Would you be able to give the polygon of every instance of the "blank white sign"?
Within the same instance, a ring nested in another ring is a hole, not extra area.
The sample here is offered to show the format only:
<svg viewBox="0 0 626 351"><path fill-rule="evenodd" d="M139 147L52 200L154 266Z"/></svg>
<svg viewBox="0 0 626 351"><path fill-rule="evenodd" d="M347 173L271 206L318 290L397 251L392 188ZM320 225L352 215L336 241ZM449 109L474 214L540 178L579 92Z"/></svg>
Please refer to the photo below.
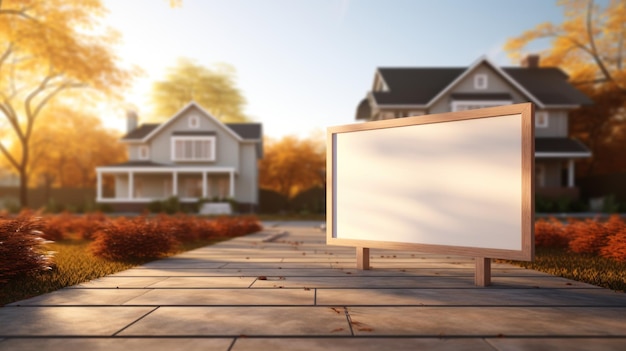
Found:
<svg viewBox="0 0 626 351"><path fill-rule="evenodd" d="M513 251L520 252L524 249L523 222L531 217L522 215L522 200L529 188L523 186L523 122L522 112L503 115L448 121L444 123L430 123L350 131L343 128L331 130L329 152L331 161L330 224L329 242L347 240L365 241L364 247L377 247L376 242L416 244Z"/></svg>

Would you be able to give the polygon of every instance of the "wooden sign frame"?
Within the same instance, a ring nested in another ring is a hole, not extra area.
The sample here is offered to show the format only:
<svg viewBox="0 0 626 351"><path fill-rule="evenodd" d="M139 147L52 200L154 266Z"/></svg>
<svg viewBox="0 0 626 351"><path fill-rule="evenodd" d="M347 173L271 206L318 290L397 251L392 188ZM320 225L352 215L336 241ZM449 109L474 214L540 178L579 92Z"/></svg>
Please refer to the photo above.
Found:
<svg viewBox="0 0 626 351"><path fill-rule="evenodd" d="M369 247L469 256L476 258L475 284L479 286L489 285L491 278L491 258L532 261L534 257L534 110L532 102L481 109L402 118L331 127L327 131L327 245L356 246L357 269L369 269Z"/></svg>

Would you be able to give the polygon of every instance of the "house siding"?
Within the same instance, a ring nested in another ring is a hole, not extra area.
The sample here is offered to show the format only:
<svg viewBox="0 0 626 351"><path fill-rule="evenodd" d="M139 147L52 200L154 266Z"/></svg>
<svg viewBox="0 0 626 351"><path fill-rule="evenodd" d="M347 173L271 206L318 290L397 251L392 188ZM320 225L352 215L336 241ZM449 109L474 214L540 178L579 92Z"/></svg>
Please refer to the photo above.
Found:
<svg viewBox="0 0 626 351"><path fill-rule="evenodd" d="M548 112L548 126L545 128L535 128L535 137L568 137L568 112L564 110L538 110L537 112L543 111Z"/></svg>
<svg viewBox="0 0 626 351"><path fill-rule="evenodd" d="M255 144L242 144L240 150L240 157L241 161L240 166L240 172L236 179L236 187L235 192L237 196L236 200L239 202L252 203L258 203L258 191L256 185L258 182L258 168L257 166Z"/></svg>
<svg viewBox="0 0 626 351"><path fill-rule="evenodd" d="M512 97L512 103L520 103L529 101L526 98L491 68L483 64L477 67L459 82L448 92L438 100L433 105L428 112L431 114L444 113L452 111L452 104L453 100L451 95L455 93L509 93ZM486 74L488 83L486 89L476 89L474 86L474 76L477 74Z"/></svg>
<svg viewBox="0 0 626 351"><path fill-rule="evenodd" d="M238 168L239 163L238 140L223 127L217 124L209 118L205 117L203 113L195 108L191 108L178 118L168 125L153 137L150 147L151 160L157 163L183 165L209 165L219 167L231 167ZM213 162L175 162L172 159L172 143L171 139L174 132L180 132L183 131L214 131L216 134L216 160ZM193 115L199 116L199 128L190 128L188 124L188 119ZM138 146L130 145L135 148L134 155L138 156Z"/></svg>

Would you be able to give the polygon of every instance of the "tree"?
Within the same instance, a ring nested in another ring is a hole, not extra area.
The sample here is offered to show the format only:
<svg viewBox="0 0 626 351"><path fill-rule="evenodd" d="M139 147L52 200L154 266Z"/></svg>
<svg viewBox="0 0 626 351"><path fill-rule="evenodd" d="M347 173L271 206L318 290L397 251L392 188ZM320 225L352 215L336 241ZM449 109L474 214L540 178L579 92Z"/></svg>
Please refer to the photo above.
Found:
<svg viewBox="0 0 626 351"><path fill-rule="evenodd" d="M119 67L115 56L111 50L111 45L117 41L114 33L101 31L97 21L106 12L100 0L1 0L0 7L0 114L5 119L0 127L10 129L19 150L17 154L11 154L5 140L0 141L0 152L20 175L20 204L27 207L28 172L31 159L30 144L38 118L52 100L73 88L87 88L114 95L129 82L132 72Z"/></svg>
<svg viewBox="0 0 626 351"><path fill-rule="evenodd" d="M53 104L42 115L31 140L31 164L28 172L31 179L39 180L47 189L53 186L66 187L70 186L91 187L95 186L96 180L95 167L102 165L124 162L127 158L125 146L118 141L119 133L105 129L97 116L90 114L83 109L76 109L63 105Z"/></svg>
<svg viewBox="0 0 626 351"><path fill-rule="evenodd" d="M155 115L161 120L170 117L191 101L195 101L217 118L226 123L234 123L248 121L242 111L245 101L242 95L235 85L235 72L233 68L227 65L218 65L211 69L197 64L189 59L181 58L175 67L169 69L165 80L154 83L152 93L152 99Z"/></svg>
<svg viewBox="0 0 626 351"><path fill-rule="evenodd" d="M259 161L259 178L260 188L272 190L284 196L288 202L292 199L301 191L306 190L314 186L324 186L325 179L326 158L324 140L310 138L302 139L292 136L286 136L279 140L264 140L264 158Z"/></svg>
<svg viewBox="0 0 626 351"><path fill-rule="evenodd" d="M564 10L565 19L562 24L544 23L507 42L505 48L513 58L519 59L523 54L522 50L532 42L543 39L551 40L551 47L542 54L542 65L562 67L570 76L570 81L594 100L594 106L585 106L570 113L570 134L578 138L591 148L594 155L590 161L586 161L578 170L588 175L611 172L626 171L626 161L616 162L624 152L624 121L626 121L626 0L612 0L603 8L591 0L558 1Z"/></svg>

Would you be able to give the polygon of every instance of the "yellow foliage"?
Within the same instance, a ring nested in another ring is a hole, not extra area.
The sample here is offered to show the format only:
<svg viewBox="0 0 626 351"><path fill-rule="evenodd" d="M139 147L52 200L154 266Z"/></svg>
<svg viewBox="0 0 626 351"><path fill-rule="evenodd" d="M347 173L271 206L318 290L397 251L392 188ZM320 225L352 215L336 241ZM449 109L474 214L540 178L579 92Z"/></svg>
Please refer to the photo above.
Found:
<svg viewBox="0 0 626 351"><path fill-rule="evenodd" d="M233 67L226 64L217 65L213 68L208 68L198 64L192 60L184 58L180 58L175 66L169 69L166 79L153 83L152 96L155 116L154 120L161 121L170 117L193 100L218 119L226 123L240 123L248 120L242 111L245 104L245 99L236 86L235 81L235 71Z"/></svg>
<svg viewBox="0 0 626 351"><path fill-rule="evenodd" d="M326 155L324 139L300 139L294 136L286 136L279 140L266 139L264 143L264 157L259 163L259 182L261 188L273 190L291 199L301 191L308 189L314 186L323 186L325 182Z"/></svg>
<svg viewBox="0 0 626 351"><path fill-rule="evenodd" d="M616 85L622 90L626 89L626 82L624 78L626 67L626 0L612 0L604 8L589 0L562 0L557 3L563 7L565 19L561 24L546 23L540 24L516 37L508 40L504 47L512 59L519 59L526 54L523 50L532 42L542 39L551 39L551 47L540 54L542 58L541 63L545 66L557 66L563 68L570 76L573 83L586 83L609 82Z"/></svg>

